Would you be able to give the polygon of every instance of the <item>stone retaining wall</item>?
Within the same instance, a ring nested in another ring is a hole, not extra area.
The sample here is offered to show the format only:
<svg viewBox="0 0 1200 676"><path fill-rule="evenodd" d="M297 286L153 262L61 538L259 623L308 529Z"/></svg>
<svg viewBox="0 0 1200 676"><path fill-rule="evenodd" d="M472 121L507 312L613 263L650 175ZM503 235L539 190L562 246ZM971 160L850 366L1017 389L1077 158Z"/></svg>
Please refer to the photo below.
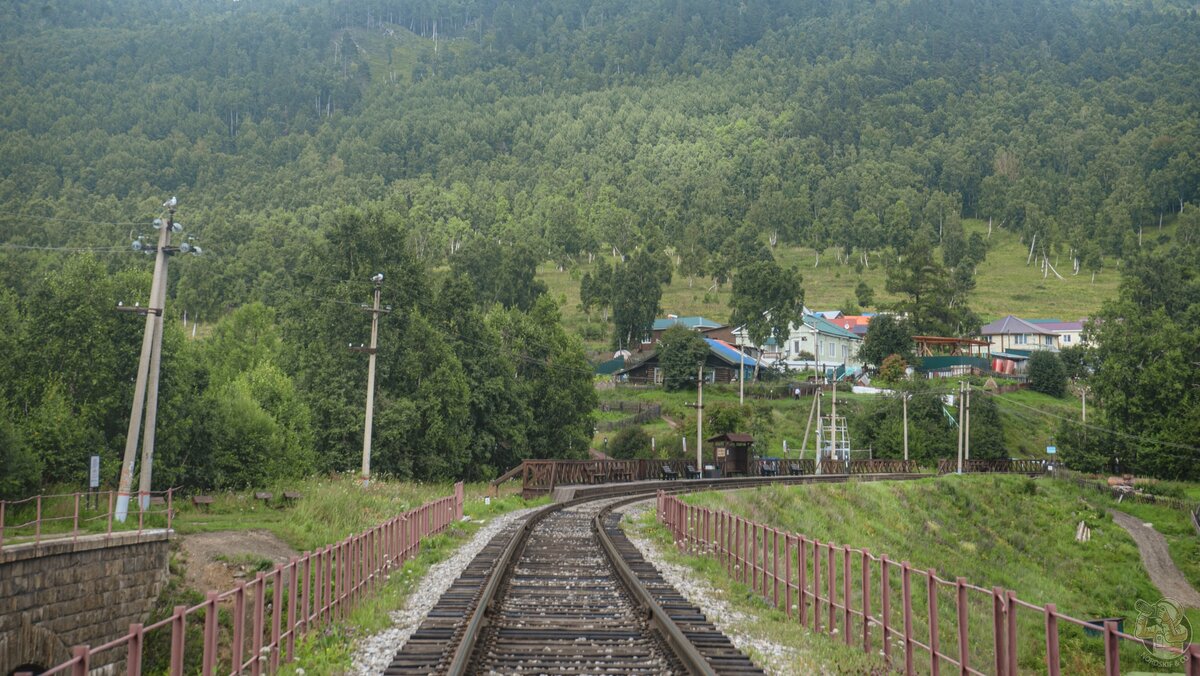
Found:
<svg viewBox="0 0 1200 676"><path fill-rule="evenodd" d="M85 644L96 646L125 634L131 623L145 621L168 578L169 530L148 531L89 536L5 547L0 553L0 676L22 665L48 667L70 659L70 647ZM91 666L100 673L111 673L121 668L119 651L110 651Z"/></svg>

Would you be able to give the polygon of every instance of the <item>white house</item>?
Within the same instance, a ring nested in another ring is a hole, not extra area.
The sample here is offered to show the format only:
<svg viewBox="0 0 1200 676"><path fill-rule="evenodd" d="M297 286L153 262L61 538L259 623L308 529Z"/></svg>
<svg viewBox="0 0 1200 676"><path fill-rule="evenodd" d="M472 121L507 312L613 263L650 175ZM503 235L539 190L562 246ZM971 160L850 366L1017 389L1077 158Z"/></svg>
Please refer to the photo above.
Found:
<svg viewBox="0 0 1200 676"><path fill-rule="evenodd" d="M800 325L791 324L786 340L769 339L764 345L753 345L742 326L733 331L736 343L759 350L765 364L780 364L794 369L815 368L819 371L833 370L842 367L849 372L858 372L863 365L857 354L862 342L861 337L817 315L804 314Z"/></svg>
<svg viewBox="0 0 1200 676"><path fill-rule="evenodd" d="M1052 330L1016 317L1011 314L1001 319L990 323L982 327L980 333L983 338L989 341L993 352L1004 352L1009 349L1058 351L1058 337Z"/></svg>

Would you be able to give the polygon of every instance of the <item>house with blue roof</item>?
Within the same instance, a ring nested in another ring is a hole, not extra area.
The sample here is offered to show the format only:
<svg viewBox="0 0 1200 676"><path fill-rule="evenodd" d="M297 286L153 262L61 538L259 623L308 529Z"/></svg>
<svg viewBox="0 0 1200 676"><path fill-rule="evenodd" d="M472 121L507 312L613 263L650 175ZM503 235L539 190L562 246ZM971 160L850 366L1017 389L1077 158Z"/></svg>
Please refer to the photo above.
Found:
<svg viewBox="0 0 1200 676"><path fill-rule="evenodd" d="M704 338L710 350L704 365L705 381L709 383L738 383L738 374L741 369L746 379L753 379L758 361L750 354L743 355L740 349L727 341L711 338ZM617 382L633 384L647 384L662 385L664 377L664 373L659 363L658 354L654 353L645 358L618 371L613 375Z"/></svg>

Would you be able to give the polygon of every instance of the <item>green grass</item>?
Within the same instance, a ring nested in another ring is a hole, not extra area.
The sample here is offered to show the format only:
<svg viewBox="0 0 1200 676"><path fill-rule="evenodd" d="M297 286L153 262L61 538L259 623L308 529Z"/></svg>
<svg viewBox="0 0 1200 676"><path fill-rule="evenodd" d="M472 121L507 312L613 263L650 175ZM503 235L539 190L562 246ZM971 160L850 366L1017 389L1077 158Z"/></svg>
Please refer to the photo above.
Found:
<svg viewBox="0 0 1200 676"><path fill-rule="evenodd" d="M1055 266L1065 279L1060 281L1052 273L1045 279L1038 264L1026 265L1029 244L1022 244L1016 234L995 227L989 241L990 247L987 258L977 271L977 286L970 298L970 306L985 322L1011 314L1026 318L1057 318L1067 322L1096 314L1104 300L1115 296L1120 277L1114 260L1106 260L1104 268L1092 282L1090 273L1071 274L1071 262L1064 254ZM899 299L885 291L886 273L881 259L872 255L870 267L857 271L853 262L839 264L830 249L820 256L820 266L814 267L815 252L809 248L780 246L773 251L780 264L797 266L802 273L806 305L814 310L843 309L855 299L854 290L859 281L865 281L875 292L875 310ZM579 310L579 283L583 273L595 267L585 263L561 272L552 263L539 267L539 278L547 284L550 295L561 303L565 326L583 336L588 347L599 352L607 349L612 325L602 322L598 312L589 319ZM671 284L663 288L662 314L700 315L724 322L729 320L730 284L712 289L712 279L705 277L689 277L686 270L676 269ZM963 222L967 232L987 233L987 223L968 219ZM1173 226L1166 226L1164 232L1171 235ZM1146 236L1158 237L1156 230Z"/></svg>
<svg viewBox="0 0 1200 676"><path fill-rule="evenodd" d="M1133 539L1106 514L1107 498L1069 483L1009 476L952 476L913 482L859 483L790 487L775 486L746 491L691 495L688 502L727 510L785 530L911 562L918 569L936 568L940 577L950 579L961 576L977 586L1013 589L1022 600L1038 605L1055 602L1059 611L1079 618L1126 617L1128 631L1137 615L1133 605L1139 599L1156 602L1161 596L1144 571ZM1101 642L1070 628L1062 629L1063 673L1098 673L1101 663ZM1020 662L1023 670L1044 670L1039 614L1020 613ZM972 606L970 627L973 636L990 635L990 608ZM1122 645L1123 667L1154 671L1153 666L1141 660L1136 645ZM973 660L985 664L990 654L989 640L972 642ZM1092 541L1080 544L1074 540L1075 527L1082 520L1092 528ZM942 621L953 619L953 598L938 596ZM944 649L951 650L953 624L943 622L941 633ZM1194 626L1200 626L1200 611L1187 611ZM918 603L920 616L924 619L924 603Z"/></svg>
<svg viewBox="0 0 1200 676"><path fill-rule="evenodd" d="M183 535L202 532L263 529L270 531L294 548L301 551L312 550L366 529L410 509L451 494L453 490L452 484L422 484L380 480L363 489L355 474L342 474L281 483L268 489L278 497L285 490L300 492L304 496L289 507L265 506L249 492L214 494L214 503L206 509L194 507L189 501L181 501L173 527ZM467 488L467 505L479 502L487 484L470 484Z"/></svg>
<svg viewBox="0 0 1200 676"><path fill-rule="evenodd" d="M298 643L295 661L282 667L282 674L296 674L299 667L307 674L340 674L349 672L355 640L388 628L392 625L389 613L403 606L412 592L419 586L431 567L448 558L462 545L470 540L486 521L512 510L547 503L546 499L527 502L514 495L491 500L491 505L485 505L482 499L468 500L465 511L471 520L452 524L444 533L424 541L417 557L390 573L384 585L352 610L348 620L310 634Z"/></svg>
<svg viewBox="0 0 1200 676"><path fill-rule="evenodd" d="M783 611L772 608L744 584L734 581L714 559L683 553L673 546L671 534L657 522L651 509L634 520L627 519L621 524L624 529L649 539L668 563L690 567L697 579L708 585L739 616L735 629L742 635L752 637L756 642L767 641L794 649L790 655L773 658L784 663L772 662L775 667L792 674L837 673L855 674L882 673L885 667L879 658L820 636L788 619ZM766 666L758 653L751 648L748 653L758 666Z"/></svg>
<svg viewBox="0 0 1200 676"><path fill-rule="evenodd" d="M995 396L1009 456L1021 458L1046 458L1045 448L1052 443L1061 418L1079 419L1081 405L1079 400L1069 397L1060 399L1029 390ZM795 457L801 446L812 403L812 397L772 399L762 399L747 395L747 407L764 407L770 410L769 433L764 442L765 454L783 457L783 440L788 440L789 456ZM694 436L695 410L686 405L696 400L695 390L669 392L660 388L619 388L599 390L600 401L638 401L661 404L664 415L678 422ZM704 396L706 406L737 406L738 390L735 385L706 386ZM839 390L837 402L851 412L861 403L870 401L880 395L856 394ZM647 433L661 441L666 437L678 435L680 430L672 429L662 420L641 426ZM595 448L601 448L604 437L613 437L615 430L597 433L593 441ZM810 433L808 457L812 457L812 449L815 445L815 431ZM822 404L824 413L828 413L832 397L827 394ZM661 449L660 454L665 457L678 449Z"/></svg>

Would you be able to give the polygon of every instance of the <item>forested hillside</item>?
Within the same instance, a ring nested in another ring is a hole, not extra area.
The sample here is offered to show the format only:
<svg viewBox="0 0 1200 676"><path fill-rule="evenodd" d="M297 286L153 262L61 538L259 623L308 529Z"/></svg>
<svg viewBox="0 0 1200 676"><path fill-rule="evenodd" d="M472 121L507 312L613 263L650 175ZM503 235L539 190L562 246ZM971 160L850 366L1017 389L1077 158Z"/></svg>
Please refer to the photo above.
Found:
<svg viewBox="0 0 1200 676"><path fill-rule="evenodd" d="M958 298L968 303L981 255L960 224L965 215L1019 238L1031 259L1058 260L1061 274L1090 273L1155 246L1164 219L1178 240L1200 239L1200 15L1186 4L1051 0L866 2L542 0L528 2L365 0L124 1L14 0L0 6L0 315L3 319L0 435L18 472L5 472L0 491L83 476L81 458L100 448L112 469L122 444L140 326L110 309L148 296L150 260L127 249L171 194L180 196L179 219L207 254L173 259L167 316L203 319L205 340L189 341L177 320L166 337L160 443L166 484L251 485L266 468L239 459L250 446L295 471L353 468L361 436L364 360L344 347L366 339L370 274L385 272L384 301L398 310L381 323L380 470L415 477L496 473L524 455L579 455L591 430L588 367L533 272L546 261L569 272L603 252L619 261L641 251L656 260L655 274L723 283L742 267L784 247L807 246L823 265L876 267L922 247L940 247Z"/></svg>

